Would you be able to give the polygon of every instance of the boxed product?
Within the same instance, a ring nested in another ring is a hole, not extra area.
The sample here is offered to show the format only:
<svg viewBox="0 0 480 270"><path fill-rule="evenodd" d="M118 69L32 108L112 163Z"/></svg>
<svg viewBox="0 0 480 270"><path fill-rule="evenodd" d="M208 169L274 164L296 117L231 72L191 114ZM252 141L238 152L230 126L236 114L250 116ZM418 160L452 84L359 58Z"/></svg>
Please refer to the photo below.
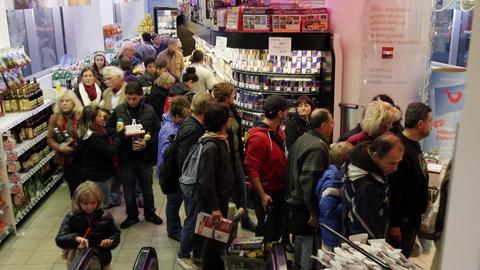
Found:
<svg viewBox="0 0 480 270"><path fill-rule="evenodd" d="M242 13L242 9L239 7L229 7L227 13L226 31L238 31L242 29L242 19L241 21Z"/></svg>
<svg viewBox="0 0 480 270"><path fill-rule="evenodd" d="M268 9L262 8L245 8L243 11L243 32L270 32L270 17Z"/></svg>
<svg viewBox="0 0 480 270"><path fill-rule="evenodd" d="M323 8L318 8L320 9L315 9L307 10L306 13L308 14L304 14L302 18L302 32L328 32L328 16L327 9Z"/></svg>
<svg viewBox="0 0 480 270"><path fill-rule="evenodd" d="M218 221L212 215L202 212L197 215L197 217L195 229L195 233L202 236L222 242L227 243L230 237L232 230L233 225L232 221L227 219L223 218Z"/></svg>
<svg viewBox="0 0 480 270"><path fill-rule="evenodd" d="M232 241L231 248L234 250L251 250L262 249L262 248L264 237L258 237L252 236L254 237L242 238L238 238Z"/></svg>
<svg viewBox="0 0 480 270"><path fill-rule="evenodd" d="M272 32L301 32L302 10L298 9L274 9L272 17Z"/></svg>

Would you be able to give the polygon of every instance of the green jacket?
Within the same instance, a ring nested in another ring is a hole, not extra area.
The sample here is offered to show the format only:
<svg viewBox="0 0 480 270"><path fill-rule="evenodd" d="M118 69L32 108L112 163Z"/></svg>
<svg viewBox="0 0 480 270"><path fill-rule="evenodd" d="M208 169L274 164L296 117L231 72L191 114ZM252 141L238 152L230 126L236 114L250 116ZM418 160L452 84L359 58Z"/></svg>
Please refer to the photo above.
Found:
<svg viewBox="0 0 480 270"><path fill-rule="evenodd" d="M318 205L318 200L315 194L315 189L318 181L330 163L329 160L329 146L327 140L315 130L310 130L296 140L296 141L291 147L288 156L288 169L287 173L289 184L289 195L287 201L288 203L298 205L303 204L312 212L319 214Z"/></svg>

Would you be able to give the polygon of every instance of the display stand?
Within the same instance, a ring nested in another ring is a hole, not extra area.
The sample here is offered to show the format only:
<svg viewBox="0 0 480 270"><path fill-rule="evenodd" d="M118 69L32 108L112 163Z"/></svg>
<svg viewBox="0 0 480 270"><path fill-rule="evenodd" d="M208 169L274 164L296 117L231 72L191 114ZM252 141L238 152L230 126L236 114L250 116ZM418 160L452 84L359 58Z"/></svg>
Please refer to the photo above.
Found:
<svg viewBox="0 0 480 270"><path fill-rule="evenodd" d="M20 77L15 85L9 83L7 90L3 93L3 97L8 97L3 108L8 107L4 116L0 116L0 133L2 138L0 142L0 243L4 241L11 233L16 231L17 225L24 220L47 194L56 187L63 177L63 173L55 168L53 161L54 152L47 145L46 140L48 119L51 113L51 107L55 102L56 94L54 89L45 89L41 90L36 82L30 83L24 81L20 70L21 66L11 64L8 68L0 70L5 81L5 74L16 68ZM3 62L7 61L5 57L0 57Z"/></svg>
<svg viewBox="0 0 480 270"><path fill-rule="evenodd" d="M176 18L179 14L178 13L178 9L174 8L162 7L154 7L154 25L156 33L162 36L169 36L176 37L176 29L177 27L176 22Z"/></svg>

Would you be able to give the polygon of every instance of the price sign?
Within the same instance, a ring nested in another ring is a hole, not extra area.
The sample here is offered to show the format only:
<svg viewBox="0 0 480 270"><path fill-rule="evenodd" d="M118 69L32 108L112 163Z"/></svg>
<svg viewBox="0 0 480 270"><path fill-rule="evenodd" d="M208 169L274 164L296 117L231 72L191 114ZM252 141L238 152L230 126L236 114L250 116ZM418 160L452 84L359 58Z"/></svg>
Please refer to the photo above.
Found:
<svg viewBox="0 0 480 270"><path fill-rule="evenodd" d="M268 51L269 55L280 56L291 56L292 46L292 39L287 37L269 37Z"/></svg>
<svg viewBox="0 0 480 270"><path fill-rule="evenodd" d="M226 53L227 45L227 41L228 41L227 37L223 37L217 36L216 39L215 50L216 54L220 55L224 55L225 51Z"/></svg>

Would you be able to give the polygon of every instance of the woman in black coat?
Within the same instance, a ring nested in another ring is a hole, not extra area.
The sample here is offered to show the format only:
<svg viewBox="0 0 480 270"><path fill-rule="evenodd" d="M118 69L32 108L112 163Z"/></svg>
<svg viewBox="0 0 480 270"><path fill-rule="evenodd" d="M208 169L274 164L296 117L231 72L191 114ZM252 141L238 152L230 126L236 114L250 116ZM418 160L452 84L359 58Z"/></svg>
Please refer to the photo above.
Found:
<svg viewBox="0 0 480 270"><path fill-rule="evenodd" d="M169 95L170 90L175 83L175 79L173 75L167 72L163 72L156 80L152 88L150 96L147 103L153 107L158 118L161 121L164 110L165 103Z"/></svg>
<svg viewBox="0 0 480 270"><path fill-rule="evenodd" d="M307 96L300 96L296 102L296 111L295 116L287 120L285 124L285 130L287 151L292 146L297 139L310 129L309 121L312 112L315 108L315 105L311 98Z"/></svg>
<svg viewBox="0 0 480 270"><path fill-rule="evenodd" d="M217 102L226 104L230 109L230 127L227 131L229 147L230 158L235 176L235 202L238 208L243 207L246 211L246 198L247 200L246 189L245 174L243 165L244 155L244 148L242 138L243 130L241 118L237 111L234 103L235 97L235 89L233 84L229 83L218 83L213 86L212 94ZM243 217L241 223L243 228L255 232L256 226L246 213Z"/></svg>

